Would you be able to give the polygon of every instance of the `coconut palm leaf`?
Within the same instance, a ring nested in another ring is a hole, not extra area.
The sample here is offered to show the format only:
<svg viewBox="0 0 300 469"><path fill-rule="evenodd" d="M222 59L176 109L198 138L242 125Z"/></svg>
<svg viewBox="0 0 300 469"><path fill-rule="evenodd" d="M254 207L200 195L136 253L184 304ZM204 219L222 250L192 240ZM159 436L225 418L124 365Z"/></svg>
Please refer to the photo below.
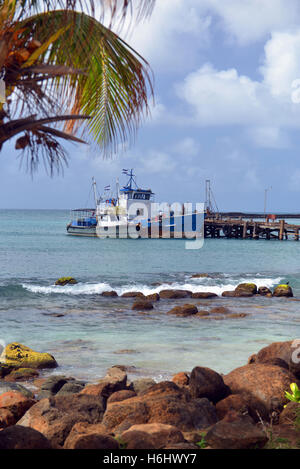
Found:
<svg viewBox="0 0 300 469"><path fill-rule="evenodd" d="M125 142L133 136L142 118L148 111L148 94L153 93L148 64L127 44L114 33L93 18L83 13L59 11L55 11L34 16L19 23L19 27L24 31L24 37L28 31L33 32L40 42L49 46L41 47L35 51L35 62L39 51L39 61L45 66L64 66L77 70L81 69L80 73L64 76L56 76L42 88L45 93L55 90L57 101L61 101L73 113L82 113L91 117L82 133L84 137L99 144L104 151L115 150L118 142ZM65 130L76 132L78 127L73 120L65 125ZM32 64L32 56L22 64L21 68L27 70ZM56 35L50 35L48 31L57 31ZM64 28L59 27L64 23ZM47 28L43 27L47 22Z"/></svg>

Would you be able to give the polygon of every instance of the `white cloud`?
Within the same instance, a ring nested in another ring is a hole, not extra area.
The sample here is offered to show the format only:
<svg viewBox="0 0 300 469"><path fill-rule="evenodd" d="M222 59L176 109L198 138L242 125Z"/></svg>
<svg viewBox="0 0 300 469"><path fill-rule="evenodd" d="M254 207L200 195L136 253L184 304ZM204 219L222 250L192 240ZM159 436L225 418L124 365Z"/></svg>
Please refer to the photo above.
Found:
<svg viewBox="0 0 300 469"><path fill-rule="evenodd" d="M293 32L279 32L273 33L271 39L265 44L265 63L260 69L264 76L264 82L268 87L272 95L276 97L281 97L287 99L290 103L292 92L296 93L299 86L300 85L294 82L300 78L300 31L299 29Z"/></svg>
<svg viewBox="0 0 300 469"><path fill-rule="evenodd" d="M258 117L261 120L266 120L268 116L268 109L265 108L264 101L261 96L265 91L260 83L252 80L245 76L239 76L237 70L233 69L219 71L215 69L210 64L206 64L197 71L190 74L185 78L184 82L176 86L177 95L185 100L192 108L194 112L193 115L194 122L203 125L225 125L248 124L251 122L255 122Z"/></svg>
<svg viewBox="0 0 300 469"><path fill-rule="evenodd" d="M277 127L267 126L263 126L259 127L254 127L247 129L247 133L248 137L253 143L259 147L264 148L272 148L277 149L288 148L290 145L290 141L286 132Z"/></svg>
<svg viewBox="0 0 300 469"><path fill-rule="evenodd" d="M242 45L244 45L264 39L271 31L284 29L298 26L300 19L300 5L298 0L222 0L206 0L207 9L213 12L219 16L221 21L221 25L230 36L231 38L236 40Z"/></svg>
<svg viewBox="0 0 300 469"><path fill-rule="evenodd" d="M198 55L198 49L205 48L209 44L211 19L209 14L199 7L198 1L194 0L157 0L154 10L150 19L134 25L131 29L130 33L125 35L124 39L144 57L151 65L154 69L165 70L177 70L181 67L187 68L189 65L194 64ZM193 47L189 47L192 42Z"/></svg>
<svg viewBox="0 0 300 469"><path fill-rule="evenodd" d="M189 120L190 124L205 126L240 125L248 128L248 134L256 145L263 147L276 148L282 148L289 145L288 139L282 128L300 128L300 29L293 32L283 33L274 33L265 46L265 55L263 64L260 69L262 76L260 81L254 80L247 76L239 74L235 68L224 70L218 70L211 64L205 64L195 72L189 73L183 81L175 86L176 94L190 107Z"/></svg>

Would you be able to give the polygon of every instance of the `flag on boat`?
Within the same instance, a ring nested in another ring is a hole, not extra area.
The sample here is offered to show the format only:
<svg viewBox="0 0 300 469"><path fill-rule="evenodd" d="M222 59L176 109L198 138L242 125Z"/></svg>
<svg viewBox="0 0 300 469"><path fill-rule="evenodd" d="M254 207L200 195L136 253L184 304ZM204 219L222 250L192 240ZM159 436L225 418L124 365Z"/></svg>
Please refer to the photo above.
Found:
<svg viewBox="0 0 300 469"><path fill-rule="evenodd" d="M104 190L110 190L111 189L110 185L106 186L105 185Z"/></svg>
<svg viewBox="0 0 300 469"><path fill-rule="evenodd" d="M122 169L122 173L128 175L129 170L127 169Z"/></svg>

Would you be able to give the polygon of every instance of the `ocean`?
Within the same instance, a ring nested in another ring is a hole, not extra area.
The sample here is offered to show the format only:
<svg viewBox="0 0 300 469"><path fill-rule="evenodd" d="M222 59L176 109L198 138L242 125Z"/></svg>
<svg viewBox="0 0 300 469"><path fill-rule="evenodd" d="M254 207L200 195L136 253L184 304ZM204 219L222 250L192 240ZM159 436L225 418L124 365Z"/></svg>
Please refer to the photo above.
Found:
<svg viewBox="0 0 300 469"><path fill-rule="evenodd" d="M69 221L69 210L0 210L0 344L18 341L36 350L52 353L59 364L58 368L44 373L64 374L92 382L104 376L106 369L114 365L129 365L129 375L133 378L148 376L157 380L168 379L178 371L190 371L195 366L207 366L223 374L245 364L249 356L272 342L300 338L300 243L296 241L219 239L206 239L203 248L198 250L185 250L185 240L105 239L72 237L66 234L66 225ZM143 313L131 310L133 298L110 298L100 296L103 291L114 290L121 294L128 291L140 291L148 295L166 288L187 289L194 292L211 291L221 295L222 291L233 289L240 283L245 281L272 288L280 283L289 282L294 292L293 299L255 297L249 298L215 298L207 300L162 300L154 304L154 310ZM245 318L218 320L204 320L198 317L175 317L166 314L174 305L194 302L200 310L223 305L235 312L248 313ZM62 287L53 285L60 276L74 276L78 284ZM207 273L208 277L192 278L195 273Z"/></svg>

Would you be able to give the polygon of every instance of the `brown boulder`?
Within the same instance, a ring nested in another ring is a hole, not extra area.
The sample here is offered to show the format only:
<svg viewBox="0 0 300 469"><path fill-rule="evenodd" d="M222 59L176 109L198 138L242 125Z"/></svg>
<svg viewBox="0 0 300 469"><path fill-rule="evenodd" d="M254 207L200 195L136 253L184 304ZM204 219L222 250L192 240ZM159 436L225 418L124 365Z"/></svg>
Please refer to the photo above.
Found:
<svg viewBox="0 0 300 469"><path fill-rule="evenodd" d="M183 435L179 429L173 426L160 423L153 423L151 424L147 424L133 425L121 435L121 439L125 444L127 449L162 449L167 445L180 443L185 441Z"/></svg>
<svg viewBox="0 0 300 469"><path fill-rule="evenodd" d="M136 396L138 394L132 390L124 390L126 389L115 392L108 398L107 403L115 402L119 402Z"/></svg>
<svg viewBox="0 0 300 469"><path fill-rule="evenodd" d="M126 298L137 298L137 297L141 298L145 298L145 295L141 292L137 292L131 291L133 292L126 292L121 295L121 297Z"/></svg>
<svg viewBox="0 0 300 469"><path fill-rule="evenodd" d="M218 307L215 307L211 309L210 308L210 313L213 314L228 314L230 313L230 309L222 306Z"/></svg>
<svg viewBox="0 0 300 469"><path fill-rule="evenodd" d="M252 296L256 294L257 294L257 286L253 283L242 283L237 286L234 291L235 292L235 296Z"/></svg>
<svg viewBox="0 0 300 469"><path fill-rule="evenodd" d="M104 411L104 405L99 397L76 394L72 394L64 396L57 396L47 399L43 399L29 409L17 424L25 427L29 427L39 431L45 435L53 444L63 446L64 442L75 423L83 421L89 423L100 423L102 419Z"/></svg>
<svg viewBox="0 0 300 469"><path fill-rule="evenodd" d="M225 385L222 376L216 372L208 368L202 367L195 367L192 371L190 378L189 387L190 393L193 398L206 398L215 403L224 398L228 393L228 389Z"/></svg>
<svg viewBox="0 0 300 469"><path fill-rule="evenodd" d="M176 306L166 313L169 314L170 314L183 317L197 314L198 312L198 310L196 306L191 304L185 304L182 306Z"/></svg>
<svg viewBox="0 0 300 469"><path fill-rule="evenodd" d="M17 422L26 412L26 411L36 403L36 401L30 398L26 397L17 391L9 391L0 395L0 409L5 409L11 412L14 416Z"/></svg>
<svg viewBox="0 0 300 469"><path fill-rule="evenodd" d="M39 376L39 375L38 371L33 369L27 368L20 368L16 370L13 370L12 372L5 376L4 380L8 382L23 381L33 379Z"/></svg>
<svg viewBox="0 0 300 469"><path fill-rule="evenodd" d="M279 419L279 424L285 424L294 425L295 420L299 418L300 416L300 403L296 402L289 402L280 414Z"/></svg>
<svg viewBox="0 0 300 469"><path fill-rule="evenodd" d="M105 434L105 430L101 424L87 424L83 422L78 422L80 423L75 424L72 429L64 443L64 449L91 450L96 449L108 449L115 450L119 449L119 445L115 438L110 435Z"/></svg>
<svg viewBox="0 0 300 469"><path fill-rule="evenodd" d="M172 382L173 382L178 386L180 387L189 385L190 378L190 374L185 372L179 372L172 377Z"/></svg>
<svg viewBox="0 0 300 469"><path fill-rule="evenodd" d="M171 382L162 382L152 386L138 396L121 402L108 404L102 423L106 426L108 432L122 433L133 425L137 424L154 423L160 423L172 425L183 431L190 431L197 429L204 428L216 422L217 420L215 409L207 399L198 399L192 400L188 392Z"/></svg>
<svg viewBox="0 0 300 469"><path fill-rule="evenodd" d="M159 301L160 299L160 295L157 293L152 293L154 294L150 294L146 296L147 299L151 301Z"/></svg>
<svg viewBox="0 0 300 469"><path fill-rule="evenodd" d="M254 425L248 417L241 416L237 414L232 418L224 419L216 423L206 434L205 439L209 446L214 449L244 449L263 448L268 440L266 433Z"/></svg>
<svg viewBox="0 0 300 469"><path fill-rule="evenodd" d="M265 415L265 410L261 403L256 399L251 396L244 394L231 394L217 403L216 406L216 410L219 420L223 419L228 413L234 411L243 415L249 415L255 422L259 422L259 416Z"/></svg>
<svg viewBox="0 0 300 469"><path fill-rule="evenodd" d="M10 426L15 424L17 421L17 420L11 411L5 408L0 408L0 429L2 429Z"/></svg>
<svg viewBox="0 0 300 469"><path fill-rule="evenodd" d="M196 292L192 294L192 298L198 298L207 299L215 297L219 296L218 295L214 293L210 292Z"/></svg>
<svg viewBox="0 0 300 469"><path fill-rule="evenodd" d="M283 362L285 362L290 372L294 374L296 377L300 378L300 362L299 358L300 346L300 341L294 341L274 342L268 346L263 348L255 355L251 357L251 362L260 363L275 363L279 366L286 367Z"/></svg>
<svg viewBox="0 0 300 469"><path fill-rule="evenodd" d="M131 388L137 393L135 394L139 394L145 391L157 383L151 378L141 378L136 380L134 380L131 384Z"/></svg>
<svg viewBox="0 0 300 469"><path fill-rule="evenodd" d="M192 296L192 292L190 292L186 290L176 290L168 289L166 290L161 290L159 294L161 299L178 299L190 297Z"/></svg>
<svg viewBox="0 0 300 469"><path fill-rule="evenodd" d="M105 291L101 293L101 296L106 297L118 297L118 295L116 291Z"/></svg>
<svg viewBox="0 0 300 469"><path fill-rule="evenodd" d="M51 444L47 438L41 433L31 428L24 428L23 426L15 425L0 431L0 450L7 449L13 450L18 449L26 450L41 449L50 449L52 448Z"/></svg>
<svg viewBox="0 0 300 469"><path fill-rule="evenodd" d="M285 391L289 389L291 383L295 381L295 377L288 371L275 365L261 364L251 364L235 369L224 377L224 382L230 389L233 394L239 394L241 393L249 395L260 403L266 414L261 417L267 418L270 417L273 412L280 412L287 401L285 397Z"/></svg>
<svg viewBox="0 0 300 469"><path fill-rule="evenodd" d="M283 284L278 286L274 289L273 296L276 297L293 297L293 293L292 289L289 285L285 284Z"/></svg>
<svg viewBox="0 0 300 469"><path fill-rule="evenodd" d="M235 291L225 291L223 292L222 293L222 297L235 297L236 295L235 296Z"/></svg>
<svg viewBox="0 0 300 469"><path fill-rule="evenodd" d="M136 301L135 301L132 306L132 310L149 310L153 309L153 305L151 301L145 299L141 299Z"/></svg>
<svg viewBox="0 0 300 469"><path fill-rule="evenodd" d="M85 386L79 394L101 397L105 400L107 399L114 393L121 390L126 389L127 381L127 374L122 370L116 366L108 369L106 376L102 379L96 384L92 384Z"/></svg>
<svg viewBox="0 0 300 469"><path fill-rule="evenodd" d="M262 296L269 296L269 297L273 296L271 290L267 287L263 287L263 286L258 288L258 294Z"/></svg>

